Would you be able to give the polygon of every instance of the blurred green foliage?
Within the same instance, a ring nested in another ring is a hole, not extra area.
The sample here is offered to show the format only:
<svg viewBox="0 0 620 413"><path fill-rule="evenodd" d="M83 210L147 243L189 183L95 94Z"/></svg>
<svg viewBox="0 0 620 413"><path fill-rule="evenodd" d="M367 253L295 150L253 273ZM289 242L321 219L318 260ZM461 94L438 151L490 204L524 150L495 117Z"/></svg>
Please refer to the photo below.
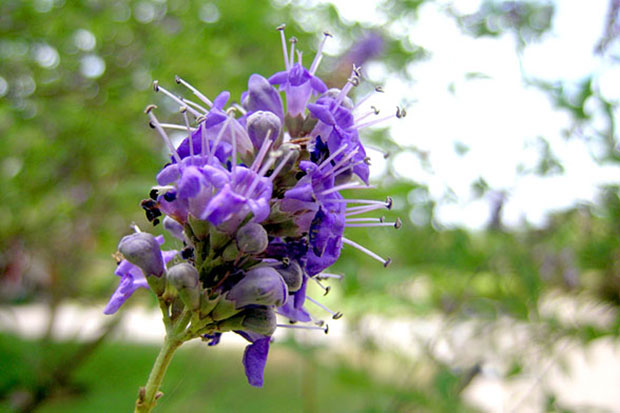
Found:
<svg viewBox="0 0 620 413"><path fill-rule="evenodd" d="M87 304L103 304L116 282L111 254L132 221L143 227L148 225L139 206L165 159L159 139L148 128L142 108L156 102L169 119L175 110L150 89L153 79L179 93L173 77L177 73L211 97L227 89L237 101L251 73L267 75L281 69L281 51L276 26L285 21L307 56L312 56L319 37L317 22L339 28L336 33L344 50L370 28L383 36L387 45L381 59L388 70L406 79L408 63L427 57L425 49L379 27L369 28L354 22L342 22L335 6L264 0L215 1L179 0L103 1L5 0L0 3L0 221L0 302L12 304L43 300L55 305L71 297ZM544 228L504 228L501 222L502 196L497 197L488 230L473 233L461 228L443 228L434 218L435 201L424 186L400 178L392 164L375 197L393 196L395 208L385 216L405 221L400 232L387 229L371 232L353 227L348 236L370 249L391 255L394 264L387 270L346 247L334 271L346 274L338 293L352 333L369 357L380 352L376 338L362 334L365 314L412 318L438 313L451 320L495 321L505 317L545 327L541 342L567 336L587 341L606 335L618 336L620 295L620 186L605 187L597 204L584 204L554 215ZM423 355L427 381L403 371L419 369L415 364L397 372L399 385L372 378L372 370L341 361L316 368L314 381L322 386L314 395L319 411L410 411L467 411L459 394L477 372L475 363L461 370ZM282 397L293 392L287 364L271 359L268 368L276 383L265 395L245 386L237 362L226 364L227 356L200 359L205 375L182 378L196 354L182 353L166 379L172 396L161 412L201 406L203 389L218 390L218 398L210 401L213 411L224 411L246 397L258 400L251 411L268 410L276 399L283 412L298 404L300 399ZM154 358L153 351L107 343L96 356L78 369L77 379L66 383L88 383L87 388L72 390L40 411L82 411L103 402L129 407ZM476 36L497 36L507 31L516 34L518 48L544 35L553 22L552 3L527 1L484 2L477 13L465 16L454 15L466 33ZM613 107L617 103L604 100L588 78L577 87L526 79L549 94L558 107L567 111L580 131L591 121L585 102L593 96L609 121L606 129L592 132L592 141L604 140L607 151L601 162L619 162ZM39 388L47 360L54 369L54 360L38 344L2 337L0 397L6 399L17 390ZM539 310L542 298L556 290L611 305L615 312L612 324L569 325ZM418 9L425 1L382 1L387 16L415 25ZM562 173L562 166L547 141L540 138L541 163L533 174ZM374 131L366 139L392 153L402 150L385 131ZM290 347L307 355L289 354L297 371L317 359L308 349L291 342ZM326 62L324 75L336 87L347 74ZM89 387L100 377L122 387L123 395L101 387ZM484 180L472 183L479 197L492 191ZM218 386L218 377L232 375L230 387ZM522 374L519 359L506 376ZM61 352L75 350L75 344L58 345ZM34 367L27 359L28 352L39 357ZM425 163L424 154L411 150Z"/></svg>

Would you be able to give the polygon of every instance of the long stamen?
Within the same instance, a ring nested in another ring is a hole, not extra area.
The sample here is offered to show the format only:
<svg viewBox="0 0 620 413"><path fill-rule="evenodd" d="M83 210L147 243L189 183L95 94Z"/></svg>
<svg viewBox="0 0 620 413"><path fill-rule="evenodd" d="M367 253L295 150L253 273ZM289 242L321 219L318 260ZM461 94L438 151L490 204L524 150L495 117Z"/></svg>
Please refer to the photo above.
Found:
<svg viewBox="0 0 620 413"><path fill-rule="evenodd" d="M279 173L286 163L294 153L291 150L284 158L277 166L269 177L269 180L272 181L276 178Z"/></svg>
<svg viewBox="0 0 620 413"><path fill-rule="evenodd" d="M391 209L391 208L393 201L391 197L387 197L385 201L374 200L358 199L343 199L330 201L333 202L349 203L366 204L378 204L383 206L387 208L387 209Z"/></svg>
<svg viewBox="0 0 620 413"><path fill-rule="evenodd" d="M349 189L372 189L376 187L373 185L365 186L367 185L361 185L357 183L353 182L349 182L351 183L348 183L336 186L321 192L318 195L324 196L325 195L342 190Z"/></svg>
<svg viewBox="0 0 620 413"><path fill-rule="evenodd" d="M288 70L290 69L287 51L286 38L284 33L285 25L283 24L276 28L276 30L280 31L284 59L285 69Z"/></svg>
<svg viewBox="0 0 620 413"><path fill-rule="evenodd" d="M179 104L179 106L187 106L187 104L182 97L179 97L170 92L166 89L160 86L159 85L157 80L156 79L153 83L153 88L155 92L159 92L160 91L173 100ZM202 115L202 114L190 107L188 107L188 109L194 116L198 117Z"/></svg>
<svg viewBox="0 0 620 413"><path fill-rule="evenodd" d="M348 145L345 144L340 147L326 159L320 164L318 168L320 169L329 164L335 157L348 148Z"/></svg>
<svg viewBox="0 0 620 413"><path fill-rule="evenodd" d="M172 155L177 163L181 164L181 159L176 150L170 139L165 132L161 126L159 122L155 116L152 112L152 110L157 107L154 105L150 105L146 107L145 112L150 118L150 125L157 130L164 142L168 147Z"/></svg>
<svg viewBox="0 0 620 413"><path fill-rule="evenodd" d="M185 81L177 75L176 77L175 75L175 80L177 84L181 84L187 88L196 96L207 105L207 106L212 107L213 105L212 101L209 99L194 87Z"/></svg>
<svg viewBox="0 0 620 413"><path fill-rule="evenodd" d="M208 163L210 164L212 160L214 154L217 150L217 148L226 129L228 129L231 121L232 117L228 117L224 124L217 135L212 148L209 154Z"/></svg>
<svg viewBox="0 0 620 413"><path fill-rule="evenodd" d="M190 159L194 160L194 150L192 136L192 130L190 127L189 121L187 113L187 107L185 106L180 108L180 112L182 113L187 130L188 134L189 151L190 155Z"/></svg>
<svg viewBox="0 0 620 413"><path fill-rule="evenodd" d="M365 206L353 207L347 208L345 212L345 217L351 216L354 215L358 215L376 210L385 208L385 206L383 205L368 205L370 206Z"/></svg>
<svg viewBox="0 0 620 413"><path fill-rule="evenodd" d="M332 315L333 320L334 319L338 319L342 317L344 315L340 312L335 312L331 310L330 309L319 302L315 300L308 296L306 296L306 299L311 302L318 306L320 308Z"/></svg>
<svg viewBox="0 0 620 413"><path fill-rule="evenodd" d="M355 124L350 128L348 129L354 129L359 130L366 127L372 126L385 121L396 117L397 118L402 118L406 116L406 110L399 107L397 107L396 113L391 115L386 116L379 119L373 120L365 123L359 124Z"/></svg>
<svg viewBox="0 0 620 413"><path fill-rule="evenodd" d="M160 123L160 126L165 129L171 129L176 130L187 131L187 127L183 125L174 124L168 123ZM192 131L195 131L196 129L191 127Z"/></svg>
<svg viewBox="0 0 620 413"><path fill-rule="evenodd" d="M352 110L353 111L357 110L360 106L376 93L383 93L384 91L382 87L380 86L376 86L378 87L375 87L374 91L368 94L358 102L355 105Z"/></svg>
<svg viewBox="0 0 620 413"><path fill-rule="evenodd" d="M242 115L246 115L247 114L247 110L242 107L242 106L237 103L233 103L232 106L233 107L237 109Z"/></svg>
<svg viewBox="0 0 620 413"><path fill-rule="evenodd" d="M358 153L359 149L359 147L357 147L354 149L346 155L339 161L333 165L332 170L334 170L334 171L343 165L347 162Z"/></svg>
<svg viewBox="0 0 620 413"><path fill-rule="evenodd" d="M204 121L201 125L201 155L203 158L208 156L210 153L210 149L208 143L207 135L206 130L206 124Z"/></svg>
<svg viewBox="0 0 620 413"><path fill-rule="evenodd" d="M327 334L329 330L328 326L326 323L325 327L315 326L309 326L293 324L276 324L277 327L284 328L297 329L316 330L320 330Z"/></svg>
<svg viewBox="0 0 620 413"><path fill-rule="evenodd" d="M323 295L326 296L331 290L331 286L325 286L315 277L311 279L314 280L319 287L325 291Z"/></svg>
<svg viewBox="0 0 620 413"><path fill-rule="evenodd" d="M192 106L197 109L204 112L206 115L209 111L209 110L197 103L190 100L186 98L182 98L183 101L190 106Z"/></svg>
<svg viewBox="0 0 620 413"><path fill-rule="evenodd" d="M364 119L372 115L378 115L380 112L380 110L373 106L371 106L371 110L370 110L362 115L361 115L355 119L355 122L359 122Z"/></svg>
<svg viewBox="0 0 620 413"><path fill-rule="evenodd" d="M295 37L291 37L289 41L291 44L290 52L290 56L289 58L290 60L289 67L293 66L294 62L295 50L295 46L297 42L297 38Z"/></svg>
<svg viewBox="0 0 620 413"><path fill-rule="evenodd" d="M364 218L350 218L345 220L346 223L359 222L385 222L385 217L375 218L377 217L366 217Z"/></svg>
<svg viewBox="0 0 620 413"><path fill-rule="evenodd" d="M328 37L332 37L331 33L325 32L324 33L324 37L320 44L314 59L309 70L310 74L314 76L314 74L318 68L323 56L323 49L327 40Z"/></svg>
<svg viewBox="0 0 620 413"><path fill-rule="evenodd" d="M245 193L245 196L248 197L250 196L252 192L255 188L260 180L266 173L271 166L274 160L271 156L265 163L261 169L254 178L250 185Z"/></svg>
<svg viewBox="0 0 620 413"><path fill-rule="evenodd" d="M250 169L254 171L258 170L258 169L264 158L272 143L272 140L270 139L271 129L269 129L261 146L257 155L252 164Z"/></svg>
<svg viewBox="0 0 620 413"><path fill-rule="evenodd" d="M402 221L398 218L393 222L389 222L367 223L345 223L345 227L378 227L391 226L395 228L396 229L400 229L402 225Z"/></svg>
<svg viewBox="0 0 620 413"><path fill-rule="evenodd" d="M329 279L331 278L341 280L343 279L343 275L339 274L328 273L322 272L315 276L315 278L320 279Z"/></svg>
<svg viewBox="0 0 620 413"><path fill-rule="evenodd" d="M375 253L364 247L344 237L341 237L342 241L346 244L351 246L359 250L380 262L386 267L391 263L391 259L389 258L385 259L381 257Z"/></svg>

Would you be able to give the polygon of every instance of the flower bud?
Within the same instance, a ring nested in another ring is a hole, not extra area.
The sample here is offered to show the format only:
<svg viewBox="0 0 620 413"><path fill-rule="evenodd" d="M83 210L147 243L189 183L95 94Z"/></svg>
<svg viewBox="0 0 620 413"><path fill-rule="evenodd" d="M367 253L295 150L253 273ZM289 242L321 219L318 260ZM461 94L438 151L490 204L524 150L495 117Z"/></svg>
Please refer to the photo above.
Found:
<svg viewBox="0 0 620 413"><path fill-rule="evenodd" d="M283 305L288 295L288 291L287 286L283 279L278 272L271 267L257 267L247 272L244 277L227 293L226 300L235 302L235 308L241 308L248 305L264 305L268 306L272 305L279 306Z"/></svg>
<svg viewBox="0 0 620 413"><path fill-rule="evenodd" d="M249 79L247 96L243 103L244 107L250 112L262 110L270 111L283 120L284 116L281 98L279 92L271 85L267 79L257 74L252 74Z"/></svg>
<svg viewBox="0 0 620 413"><path fill-rule="evenodd" d="M276 328L276 316L273 310L267 307L256 307L247 309L235 316L218 323L218 329L222 331L239 330L251 332L267 336L272 335Z"/></svg>
<svg viewBox="0 0 620 413"><path fill-rule="evenodd" d="M168 273L167 277L171 285L173 285L177 290L181 299L187 308L196 309L200 306L200 293L199 276L197 271L190 263L180 263L168 269Z"/></svg>
<svg viewBox="0 0 620 413"><path fill-rule="evenodd" d="M268 236L266 231L260 224L254 223L248 223L239 229L236 234L236 243L239 250L247 254L258 254L264 251L268 245Z"/></svg>
<svg viewBox="0 0 620 413"><path fill-rule="evenodd" d="M152 234L143 232L139 232L123 237L120 242L118 248L126 260L140 268L147 277L153 275L160 278L164 273L165 269L162 254L159 243Z"/></svg>
<svg viewBox="0 0 620 413"><path fill-rule="evenodd" d="M246 126L248 134L254 146L257 150L261 147L264 141L267 137L275 142L272 147L272 149L276 149L280 146L281 140L280 136L281 126L281 122L279 117L273 113L268 111L258 111L248 116Z"/></svg>
<svg viewBox="0 0 620 413"><path fill-rule="evenodd" d="M298 291L301 287L303 279L303 275L302 270L299 264L295 261L290 261L290 264L280 263L273 267L280 275L284 280L288 288L288 292L294 292Z"/></svg>

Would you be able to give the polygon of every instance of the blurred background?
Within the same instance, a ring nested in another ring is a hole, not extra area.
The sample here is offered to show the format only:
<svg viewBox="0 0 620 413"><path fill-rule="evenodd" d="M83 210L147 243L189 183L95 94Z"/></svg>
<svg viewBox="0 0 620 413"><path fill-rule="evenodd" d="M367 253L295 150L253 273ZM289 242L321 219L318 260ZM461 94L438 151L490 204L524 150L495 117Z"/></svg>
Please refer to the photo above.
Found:
<svg viewBox="0 0 620 413"><path fill-rule="evenodd" d="M330 323L330 335L279 333L270 353L263 390L247 386L241 363L242 343L226 336L216 348L197 342L180 350L167 375L157 412L425 412L620 411L620 293L620 151L617 127L620 97L619 0L589 2L470 0L290 1L104 0L2 0L0 12L0 412L131 412L138 387L144 384L164 333L153 300L146 292L136 293L116 317L102 317L103 307L117 283L112 255L131 222L149 228L138 202L146 196L166 156L158 137L149 129L142 109L149 103L159 104L164 118L173 119L173 110L150 88L154 79L178 92L173 75L178 74L211 97L226 89L238 100L251 73L268 75L283 69L277 25L285 22L309 64L325 29L333 34L319 73L332 88L343 85L353 63L362 66L364 81L354 92L357 100L380 84L386 92L367 102L389 114L398 103L407 106L407 118L364 131L363 141L372 147L374 198L394 197L392 215L404 219L401 230L348 228L347 236L394 261L388 269L347 248L332 272L345 275L322 301L346 316Z"/></svg>

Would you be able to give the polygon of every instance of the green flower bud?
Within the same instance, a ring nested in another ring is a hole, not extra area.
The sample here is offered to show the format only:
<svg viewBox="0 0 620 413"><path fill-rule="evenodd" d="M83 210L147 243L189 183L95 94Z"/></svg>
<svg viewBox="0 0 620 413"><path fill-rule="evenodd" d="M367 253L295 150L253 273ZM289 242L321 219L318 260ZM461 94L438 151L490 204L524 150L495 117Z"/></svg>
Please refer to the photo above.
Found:
<svg viewBox="0 0 620 413"><path fill-rule="evenodd" d="M239 229L236 234L236 243L239 250L247 254L258 254L264 251L268 245L268 236L266 231L260 224L254 223L248 223Z"/></svg>
<svg viewBox="0 0 620 413"><path fill-rule="evenodd" d="M198 272L190 263L180 263L168 269L168 280L177 290L181 299L187 308L196 309L200 306L200 286Z"/></svg>
<svg viewBox="0 0 620 413"><path fill-rule="evenodd" d="M284 280L288 288L288 292L294 292L298 291L301 287L303 279L303 275L302 270L299 264L295 261L290 261L289 264L281 263L273 267L280 275Z"/></svg>
<svg viewBox="0 0 620 413"><path fill-rule="evenodd" d="M274 311L268 307L256 307L247 309L241 313L231 318L221 321L218 325L218 329L221 331L240 330L252 332L268 336L273 334L276 328L276 316Z"/></svg>

